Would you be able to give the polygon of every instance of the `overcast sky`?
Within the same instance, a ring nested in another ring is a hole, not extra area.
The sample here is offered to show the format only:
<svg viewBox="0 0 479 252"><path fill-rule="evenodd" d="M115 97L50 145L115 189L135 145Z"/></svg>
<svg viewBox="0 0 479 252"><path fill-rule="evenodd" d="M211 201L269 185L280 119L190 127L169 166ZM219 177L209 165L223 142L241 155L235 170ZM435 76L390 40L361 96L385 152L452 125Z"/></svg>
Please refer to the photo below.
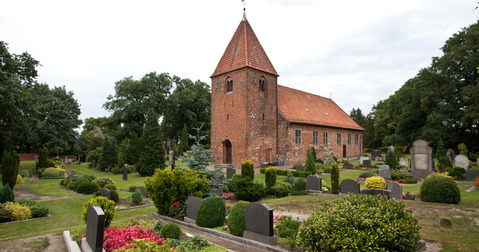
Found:
<svg viewBox="0 0 479 252"><path fill-rule="evenodd" d="M114 83L128 76L138 79L150 71L163 72L212 84L210 78L243 16L243 5L240 0L114 1L99 0L95 1L44 1L2 0L0 10L0 40L9 43L9 52L19 54L26 51L43 64L38 69L38 80L53 86L65 86L67 90L73 91L81 107L81 119L111 115L101 107L109 94L114 94ZM326 97L331 97L348 115L352 108L360 108L364 114L369 113L373 105L391 95L422 68L429 67L432 56L441 56L440 49L448 38L462 29L476 22L479 16L476 0L405 0L401 1L371 0L360 1L354 0L332 1L304 0L246 0L246 16L276 70L279 74L278 84Z"/></svg>

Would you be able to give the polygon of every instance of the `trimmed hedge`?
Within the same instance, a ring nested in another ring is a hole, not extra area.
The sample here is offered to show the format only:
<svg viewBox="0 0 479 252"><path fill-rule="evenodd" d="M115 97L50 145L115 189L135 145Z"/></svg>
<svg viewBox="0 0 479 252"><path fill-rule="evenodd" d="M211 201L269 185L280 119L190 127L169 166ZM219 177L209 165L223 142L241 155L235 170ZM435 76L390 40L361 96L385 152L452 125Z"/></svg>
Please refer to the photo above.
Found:
<svg viewBox="0 0 479 252"><path fill-rule="evenodd" d="M232 234L236 236L243 236L243 232L245 228L245 207L250 203L243 201L239 201L231 207L230 212L227 223L231 233Z"/></svg>
<svg viewBox="0 0 479 252"><path fill-rule="evenodd" d="M217 196L209 197L203 200L200 205L197 213L196 224L201 227L205 227L210 228L216 227L224 225L225 219L226 210L225 209L225 205L223 199Z"/></svg>
<svg viewBox="0 0 479 252"><path fill-rule="evenodd" d="M295 177L301 177L305 178L313 174L310 173L312 172L305 172L290 170L284 170L276 169L276 173L277 175L286 176L288 175L288 172L293 173L291 174ZM266 168L260 168L260 172L261 174L265 174L265 172Z"/></svg>
<svg viewBox="0 0 479 252"><path fill-rule="evenodd" d="M420 192L420 196L422 201L427 202L431 202L453 204L458 204L461 199L460 191L456 183L452 178L441 176L431 176L426 178L421 185Z"/></svg>

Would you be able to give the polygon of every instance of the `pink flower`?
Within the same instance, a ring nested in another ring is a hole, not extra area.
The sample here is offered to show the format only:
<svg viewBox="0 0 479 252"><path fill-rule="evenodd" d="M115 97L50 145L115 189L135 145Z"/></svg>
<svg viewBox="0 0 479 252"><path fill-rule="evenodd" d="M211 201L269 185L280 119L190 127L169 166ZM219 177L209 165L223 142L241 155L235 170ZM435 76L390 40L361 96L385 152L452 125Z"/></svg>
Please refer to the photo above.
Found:
<svg viewBox="0 0 479 252"><path fill-rule="evenodd" d="M176 202L171 205L173 206L178 206L179 204L179 202Z"/></svg>
<svg viewBox="0 0 479 252"><path fill-rule="evenodd" d="M232 206L227 206L226 209L227 210L229 211L231 207Z"/></svg>

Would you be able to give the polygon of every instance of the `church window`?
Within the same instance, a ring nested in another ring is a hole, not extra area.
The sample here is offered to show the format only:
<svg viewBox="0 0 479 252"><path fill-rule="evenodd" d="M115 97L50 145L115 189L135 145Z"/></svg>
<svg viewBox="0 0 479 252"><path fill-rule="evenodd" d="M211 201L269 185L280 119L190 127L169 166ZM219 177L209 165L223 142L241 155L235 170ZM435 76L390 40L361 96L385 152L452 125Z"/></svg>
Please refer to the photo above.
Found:
<svg viewBox="0 0 479 252"><path fill-rule="evenodd" d="M350 138L352 138L351 134L348 134L348 145L351 145L352 141L352 139Z"/></svg>
<svg viewBox="0 0 479 252"><path fill-rule="evenodd" d="M328 133L329 132L325 131L323 133L323 144L328 144Z"/></svg>
<svg viewBox="0 0 479 252"><path fill-rule="evenodd" d="M263 113L262 115L262 121L266 120L265 119L265 115Z"/></svg>
<svg viewBox="0 0 479 252"><path fill-rule="evenodd" d="M357 146L358 142L358 134L355 134L355 143Z"/></svg>
<svg viewBox="0 0 479 252"><path fill-rule="evenodd" d="M226 93L234 92L233 91L233 80L232 80L228 78L226 82Z"/></svg>
<svg viewBox="0 0 479 252"><path fill-rule="evenodd" d="M296 130L295 133L295 144L301 144L301 130Z"/></svg>
<svg viewBox="0 0 479 252"><path fill-rule="evenodd" d="M227 114L227 120L229 120L229 114Z"/></svg>
<svg viewBox="0 0 479 252"><path fill-rule="evenodd" d="M340 145L341 143L341 133L337 133L337 144Z"/></svg>
<svg viewBox="0 0 479 252"><path fill-rule="evenodd" d="M266 91L266 85L264 77L263 79L262 77L259 81L259 91L264 94Z"/></svg>
<svg viewBox="0 0 479 252"><path fill-rule="evenodd" d="M313 131L313 145L318 145L318 141L319 143L318 138L318 131Z"/></svg>

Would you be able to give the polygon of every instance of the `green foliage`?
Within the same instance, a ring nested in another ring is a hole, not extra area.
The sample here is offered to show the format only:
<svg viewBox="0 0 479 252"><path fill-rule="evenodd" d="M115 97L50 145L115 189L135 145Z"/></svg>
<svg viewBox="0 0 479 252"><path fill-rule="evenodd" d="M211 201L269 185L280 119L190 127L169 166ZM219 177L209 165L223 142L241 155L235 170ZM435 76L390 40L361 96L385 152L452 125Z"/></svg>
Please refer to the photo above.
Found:
<svg viewBox="0 0 479 252"><path fill-rule="evenodd" d="M369 188L370 189L386 189L387 185L386 180L383 178L378 176L374 176L372 177L368 177L365 182L365 187Z"/></svg>
<svg viewBox="0 0 479 252"><path fill-rule="evenodd" d="M19 158L18 154L14 151L10 151L4 150L3 153L1 163L0 162L1 167L2 181L2 185L4 186L8 184L11 188L13 191L14 186L15 186L18 173L19 162Z"/></svg>
<svg viewBox="0 0 479 252"><path fill-rule="evenodd" d="M417 181L415 177L410 175L406 175L408 176L405 176L404 181L405 184L417 184Z"/></svg>
<svg viewBox="0 0 479 252"><path fill-rule="evenodd" d="M143 176L150 176L154 174L157 168L163 169L166 167L163 146L162 147L163 140L161 136L160 127L158 124L158 115L154 111L150 110L143 132L143 138L145 142L145 147L139 158L136 169L139 174Z"/></svg>
<svg viewBox="0 0 479 252"><path fill-rule="evenodd" d="M154 232L158 232L159 233L164 225L165 225L165 222L162 220L160 219L156 221L152 228Z"/></svg>
<svg viewBox="0 0 479 252"><path fill-rule="evenodd" d="M462 149L462 154L466 156L468 156L468 150L465 144L463 143L460 143L457 147L460 154Z"/></svg>
<svg viewBox="0 0 479 252"><path fill-rule="evenodd" d="M52 167L48 168L47 168L43 171L42 176L44 178L55 178L59 177L60 173L59 172L56 168L50 168Z"/></svg>
<svg viewBox="0 0 479 252"><path fill-rule="evenodd" d="M440 176L431 176L426 178L421 185L420 192L420 196L422 201L427 202L432 202L452 204L458 204L461 199L460 191L456 183L452 178Z"/></svg>
<svg viewBox="0 0 479 252"><path fill-rule="evenodd" d="M210 148L205 148L201 142L207 137L205 135L201 135L201 130L203 126L202 124L200 127L193 129L197 131L197 136L188 135L190 139L194 140L195 144L193 145L192 149L186 152L188 157L181 157L181 162L187 162L187 166L191 169L198 172L200 171L204 171L210 162L215 162L216 158L213 154L213 150Z"/></svg>
<svg viewBox="0 0 479 252"><path fill-rule="evenodd" d="M362 178L368 178L374 176L374 173L368 172L364 172L362 173L357 177Z"/></svg>
<svg viewBox="0 0 479 252"><path fill-rule="evenodd" d="M111 173L117 175L115 174L120 174L121 172L119 168L119 167L116 166L111 169Z"/></svg>
<svg viewBox="0 0 479 252"><path fill-rule="evenodd" d="M89 157L87 158L87 162L93 162L93 160L95 160L98 167L98 162L100 161L102 154L102 147L98 147L94 150L91 150L89 154Z"/></svg>
<svg viewBox="0 0 479 252"><path fill-rule="evenodd" d="M30 174L28 170L26 169L22 169L24 170L21 170L19 174L24 178L29 178Z"/></svg>
<svg viewBox="0 0 479 252"><path fill-rule="evenodd" d="M18 202L20 205L24 205L28 207L29 208L31 212L32 218L35 218L44 217L48 215L49 209L44 207L42 207L36 202L32 200L22 200Z"/></svg>
<svg viewBox="0 0 479 252"><path fill-rule="evenodd" d="M301 224L298 220L293 220L291 216L283 216L283 218L277 222L276 226L278 230L278 232L281 238L282 237L295 238L299 230L300 224Z"/></svg>
<svg viewBox="0 0 479 252"><path fill-rule="evenodd" d="M245 207L250 203L243 201L239 201L231 207L230 212L227 223L231 233L232 234L236 236L243 236L243 232L245 228Z"/></svg>
<svg viewBox="0 0 479 252"><path fill-rule="evenodd" d="M398 164L394 150L388 149L387 154L386 152L385 164L389 166L391 170L395 170L398 169Z"/></svg>
<svg viewBox="0 0 479 252"><path fill-rule="evenodd" d="M437 146L435 154L435 158L439 159L443 157L446 157L447 151L444 146L444 142L443 144L442 140L439 140L438 146Z"/></svg>
<svg viewBox="0 0 479 252"><path fill-rule="evenodd" d="M276 183L276 169L270 166L265 171L265 183L267 188L269 188L273 187Z"/></svg>
<svg viewBox="0 0 479 252"><path fill-rule="evenodd" d="M237 183L241 178L242 180L242 176L239 174L234 174L231 178L228 185L229 190L232 190L230 191L234 192L236 191Z"/></svg>
<svg viewBox="0 0 479 252"><path fill-rule="evenodd" d="M224 225L225 219L225 205L223 199L217 196L209 197L203 200L200 205L197 214L196 220L196 224L201 227L205 227L210 228L216 227Z"/></svg>
<svg viewBox="0 0 479 252"><path fill-rule="evenodd" d="M130 132L128 135L128 140L129 138L128 144L128 148L126 148L125 153L126 162L130 165L137 164L137 163L142 152L144 148L144 141L142 137L138 137L138 134L134 132Z"/></svg>
<svg viewBox="0 0 479 252"><path fill-rule="evenodd" d="M108 169L109 166L114 166L118 164L118 153L117 142L115 138L109 136L105 136L105 139L102 146L102 152L101 157L99 161L99 167L101 171L109 170Z"/></svg>
<svg viewBox="0 0 479 252"><path fill-rule="evenodd" d="M465 169L461 167L454 167L454 169L448 173L448 175L454 177L458 178L462 177L465 173Z"/></svg>
<svg viewBox="0 0 479 252"><path fill-rule="evenodd" d="M178 146L178 154L179 156L183 156L185 151L186 151L189 149L188 142L188 133L186 124L185 123L181 134L180 142Z"/></svg>
<svg viewBox="0 0 479 252"><path fill-rule="evenodd" d="M0 203L13 202L14 200L14 195L13 191L9 185L7 184L5 185L3 185L0 189Z"/></svg>
<svg viewBox="0 0 479 252"><path fill-rule="evenodd" d="M87 221L87 214L88 206L91 205L96 205L101 207L105 215L105 227L109 227L116 213L116 211L114 207L114 202L115 201L109 200L105 197L99 196L89 200L89 201L84 204L83 203L82 213L82 217L85 224Z"/></svg>
<svg viewBox="0 0 479 252"><path fill-rule="evenodd" d="M249 161L250 160L245 160L241 165L241 176L244 177L248 177L252 182L254 179L254 166L253 162Z"/></svg>
<svg viewBox="0 0 479 252"><path fill-rule="evenodd" d="M331 168L332 164L337 161L333 158L335 157L328 157L325 163L325 171L326 173L326 168Z"/></svg>
<svg viewBox="0 0 479 252"><path fill-rule="evenodd" d="M85 181L85 182L79 184L76 191L79 193L86 194L92 194L100 190L100 186L97 184L93 182L89 181Z"/></svg>
<svg viewBox="0 0 479 252"><path fill-rule="evenodd" d="M278 197L279 198L288 196L288 195L292 190L292 186L289 184L277 184L269 188L265 188L266 194L270 196Z"/></svg>
<svg viewBox="0 0 479 252"><path fill-rule="evenodd" d="M192 237L178 247L176 248L181 252L200 251L201 251L206 247L209 245L208 241L203 237L195 235L195 236Z"/></svg>
<svg viewBox="0 0 479 252"><path fill-rule="evenodd" d="M294 182L293 187L295 191L305 191L306 189L306 181L303 179L296 179Z"/></svg>
<svg viewBox="0 0 479 252"><path fill-rule="evenodd" d="M160 232L160 236L166 239L167 238L169 238L178 239L183 232L181 230L178 224L177 224L173 222L169 222L162 227Z"/></svg>
<svg viewBox="0 0 479 252"><path fill-rule="evenodd" d="M349 251L414 251L420 239L418 220L413 217L410 210L406 210L402 202L391 200L387 200L385 196L359 195L350 195L336 200L334 204L324 203L300 226L298 236L298 244L308 251L336 251L340 250Z"/></svg>
<svg viewBox="0 0 479 252"><path fill-rule="evenodd" d="M263 194L263 191L261 186L251 181L249 177L244 177L242 178L236 182L235 189L235 195L238 199L246 201L253 202L257 201L261 199Z"/></svg>
<svg viewBox="0 0 479 252"><path fill-rule="evenodd" d="M10 212L5 209L5 205L7 204L0 204L0 223L8 222L11 221L11 216Z"/></svg>
<svg viewBox="0 0 479 252"><path fill-rule="evenodd" d="M132 203L133 205L137 205L141 203L143 200L143 198L140 191L137 189L132 195Z"/></svg>
<svg viewBox="0 0 479 252"><path fill-rule="evenodd" d="M5 208L10 214L11 218L12 221L25 220L33 217L32 216L30 209L27 206L23 205L18 204L20 203L14 202L16 203L11 202L7 202L9 203L6 203Z"/></svg>
<svg viewBox="0 0 479 252"><path fill-rule="evenodd" d="M113 184L113 181L109 178L107 178L103 177L103 178L94 179L93 182L97 184L102 188L103 188L107 185L109 184Z"/></svg>
<svg viewBox="0 0 479 252"><path fill-rule="evenodd" d="M288 170L287 175L283 180L285 182L291 184L289 185L293 185L294 181L294 177L292 173L289 171Z"/></svg>
<svg viewBox="0 0 479 252"><path fill-rule="evenodd" d="M305 171L311 172L311 174L315 174L316 173L315 160L315 152L314 148L310 148L312 149L308 149L307 153L307 157L305 165Z"/></svg>
<svg viewBox="0 0 479 252"><path fill-rule="evenodd" d="M448 171L446 170L451 170L453 166L452 162L450 161L448 157L444 155L438 158L438 165L437 170L442 173L443 172Z"/></svg>
<svg viewBox="0 0 479 252"><path fill-rule="evenodd" d="M46 168L47 166L48 153L48 149L44 146L40 149L39 154L37 166L36 168Z"/></svg>
<svg viewBox="0 0 479 252"><path fill-rule="evenodd" d="M339 192L339 168L337 163L335 161L331 166L331 175L330 173L331 181L331 189L333 194L338 194Z"/></svg>
<svg viewBox="0 0 479 252"><path fill-rule="evenodd" d="M145 185L148 195L150 195L160 215L167 215L170 207L172 203L179 202L183 204L185 203L189 195L200 197L206 190L206 181L199 176L195 171L186 171L179 169L174 169L173 171L165 170L158 170L152 177L145 179Z"/></svg>

